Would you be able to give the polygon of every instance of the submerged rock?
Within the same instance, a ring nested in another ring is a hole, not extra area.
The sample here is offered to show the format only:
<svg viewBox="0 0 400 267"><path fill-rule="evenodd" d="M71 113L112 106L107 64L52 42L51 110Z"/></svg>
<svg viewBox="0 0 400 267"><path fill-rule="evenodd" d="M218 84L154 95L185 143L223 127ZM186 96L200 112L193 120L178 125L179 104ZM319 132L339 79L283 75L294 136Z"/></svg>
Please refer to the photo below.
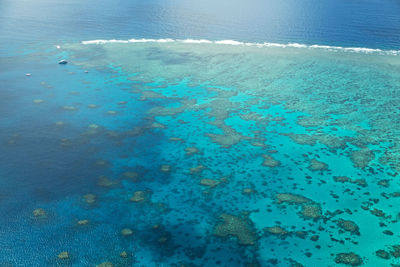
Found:
<svg viewBox="0 0 400 267"><path fill-rule="evenodd" d="M61 60L57 63L63 65L64 65L68 63L68 61L64 59Z"/></svg>

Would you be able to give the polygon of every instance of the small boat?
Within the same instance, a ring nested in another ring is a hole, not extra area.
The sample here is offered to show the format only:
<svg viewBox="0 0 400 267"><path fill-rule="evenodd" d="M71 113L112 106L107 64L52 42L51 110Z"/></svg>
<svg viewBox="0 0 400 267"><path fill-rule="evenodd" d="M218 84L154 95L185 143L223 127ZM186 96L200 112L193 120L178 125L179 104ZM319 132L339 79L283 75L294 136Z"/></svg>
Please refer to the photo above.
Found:
<svg viewBox="0 0 400 267"><path fill-rule="evenodd" d="M69 62L67 60L63 59L59 61L58 64L66 64Z"/></svg>

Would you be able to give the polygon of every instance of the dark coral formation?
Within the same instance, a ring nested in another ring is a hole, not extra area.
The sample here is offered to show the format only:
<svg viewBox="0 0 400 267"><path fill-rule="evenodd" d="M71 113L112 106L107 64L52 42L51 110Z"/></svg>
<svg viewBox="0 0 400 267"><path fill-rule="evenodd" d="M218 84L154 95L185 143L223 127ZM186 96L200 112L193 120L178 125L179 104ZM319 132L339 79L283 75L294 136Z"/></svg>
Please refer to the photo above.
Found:
<svg viewBox="0 0 400 267"><path fill-rule="evenodd" d="M334 181L344 183L350 183L358 185L362 187L364 187L368 186L368 185L365 179L352 179L346 176L334 176Z"/></svg>
<svg viewBox="0 0 400 267"><path fill-rule="evenodd" d="M351 266L359 266L363 264L363 262L362 258L358 255L352 252L348 253L341 253L337 254L335 258L335 262L338 264L343 264Z"/></svg>
<svg viewBox="0 0 400 267"><path fill-rule="evenodd" d="M393 244L392 249L390 252L391 255L395 258L400 258L400 245L394 245Z"/></svg>
<svg viewBox="0 0 400 267"><path fill-rule="evenodd" d="M359 235L359 228L357 224L354 221L348 220L339 219L337 225L342 229L353 234Z"/></svg>
<svg viewBox="0 0 400 267"><path fill-rule="evenodd" d="M387 251L380 249L382 250L377 250L376 253L377 256L383 259L390 259L390 255Z"/></svg>

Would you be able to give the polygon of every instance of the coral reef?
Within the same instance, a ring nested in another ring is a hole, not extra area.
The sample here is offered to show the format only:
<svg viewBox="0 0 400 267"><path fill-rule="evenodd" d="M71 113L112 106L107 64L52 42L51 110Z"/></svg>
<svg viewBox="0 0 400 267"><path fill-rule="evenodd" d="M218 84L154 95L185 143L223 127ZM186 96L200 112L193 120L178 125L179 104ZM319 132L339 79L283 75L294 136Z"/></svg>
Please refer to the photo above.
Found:
<svg viewBox="0 0 400 267"><path fill-rule="evenodd" d="M346 183L350 183L358 185L362 187L364 187L368 186L368 185L365 179L352 179L346 176L334 176L333 178L335 182Z"/></svg>
<svg viewBox="0 0 400 267"><path fill-rule="evenodd" d="M350 220L347 220L339 219L337 223L340 228L344 230L353 234L359 235L359 229L358 225L354 222Z"/></svg>
<svg viewBox="0 0 400 267"><path fill-rule="evenodd" d="M327 169L328 167L329 166L325 163L321 161L319 161L315 159L311 159L309 165L309 169L313 171L323 171Z"/></svg>
<svg viewBox="0 0 400 267"><path fill-rule="evenodd" d="M283 228L279 226L271 226L273 227L268 227L264 228L264 232L268 234L277 236L281 238L286 238L289 234L289 232Z"/></svg>
<svg viewBox="0 0 400 267"><path fill-rule="evenodd" d="M377 256L383 259L390 259L390 255L387 251L383 250L377 250L376 253Z"/></svg>
<svg viewBox="0 0 400 267"><path fill-rule="evenodd" d="M303 203L302 208L300 213L303 218L307 219L311 219L315 220L320 219L322 215L321 213L321 209L320 205L316 204L312 203L314 204L304 204Z"/></svg>
<svg viewBox="0 0 400 267"><path fill-rule="evenodd" d="M252 188L244 188L242 191L242 193L246 195L250 195L256 193L256 192L257 191Z"/></svg>
<svg viewBox="0 0 400 267"><path fill-rule="evenodd" d="M363 262L360 256L352 252L348 253L341 253L337 254L335 258L335 262L338 264L344 264L352 266L359 266L363 264Z"/></svg>
<svg viewBox="0 0 400 267"><path fill-rule="evenodd" d="M124 236L129 236L133 235L134 231L129 228L125 228L121 230L121 234Z"/></svg>
<svg viewBox="0 0 400 267"><path fill-rule="evenodd" d="M88 204L94 204L96 201L96 195L92 194L87 194L83 196L83 200Z"/></svg>
<svg viewBox="0 0 400 267"><path fill-rule="evenodd" d="M144 202L146 200L147 196L146 197L146 192L142 191L136 191L130 199L130 201L138 203L140 202Z"/></svg>
<svg viewBox="0 0 400 267"><path fill-rule="evenodd" d="M171 170L171 166L169 165L162 165L160 169L162 172L170 172Z"/></svg>
<svg viewBox="0 0 400 267"><path fill-rule="evenodd" d="M64 260L69 258L69 253L65 251L63 252L62 252L58 254L58 258Z"/></svg>
<svg viewBox="0 0 400 267"><path fill-rule="evenodd" d="M306 219L310 219L317 220L323 217L322 216L321 206L310 199L307 198L302 196L288 193L280 193L275 195L278 204L291 204L302 207L299 213L299 214L302 218Z"/></svg>
<svg viewBox="0 0 400 267"><path fill-rule="evenodd" d="M139 174L136 172L126 172L122 173L122 176L125 178L127 178L135 182L137 182L139 179Z"/></svg>
<svg viewBox="0 0 400 267"><path fill-rule="evenodd" d="M353 163L355 167L360 168L364 168L368 166L371 161L375 158L374 152L367 148L364 148L359 150L353 151L350 154L350 158Z"/></svg>
<svg viewBox="0 0 400 267"><path fill-rule="evenodd" d="M77 107L73 106L64 106L63 109L67 111L76 111L77 109Z"/></svg>
<svg viewBox="0 0 400 267"><path fill-rule="evenodd" d="M286 135L290 137L292 141L293 141L298 144L303 145L310 145L312 146L316 144L316 140L312 135L304 134L298 134L293 133L289 134L283 134L281 135Z"/></svg>
<svg viewBox="0 0 400 267"><path fill-rule="evenodd" d="M34 99L33 102L35 104L40 104L44 102L44 100L40 99Z"/></svg>
<svg viewBox="0 0 400 267"><path fill-rule="evenodd" d="M45 210L41 208L36 208L38 209L33 210L33 216L36 218L47 218L47 214Z"/></svg>
<svg viewBox="0 0 400 267"><path fill-rule="evenodd" d="M100 176L98 179L97 185L103 187L110 187L114 185L114 182L109 179L108 177L104 176Z"/></svg>
<svg viewBox="0 0 400 267"><path fill-rule="evenodd" d="M89 224L89 220L85 219L81 220L79 220L77 221L77 225L81 226L88 225Z"/></svg>
<svg viewBox="0 0 400 267"><path fill-rule="evenodd" d="M222 214L220 217L224 222L217 225L214 230L214 235L220 237L235 236L239 244L244 245L254 245L257 240L257 236L255 232L252 228L251 224L247 218L242 218L237 216L226 214Z"/></svg>
<svg viewBox="0 0 400 267"><path fill-rule="evenodd" d="M273 168L274 167L280 166L281 162L275 159L271 156L267 155L263 155L264 161L263 160L263 165L266 166Z"/></svg>
<svg viewBox="0 0 400 267"><path fill-rule="evenodd" d="M275 195L276 201L277 199L278 204L284 203L293 204L302 204L306 203L311 202L311 200L305 197L299 195L287 193L280 193Z"/></svg>
<svg viewBox="0 0 400 267"><path fill-rule="evenodd" d="M110 262L104 262L100 264L95 267L113 267L114 265Z"/></svg>
<svg viewBox="0 0 400 267"><path fill-rule="evenodd" d="M186 155L192 155L197 153L200 151L195 147L187 147L186 149L185 147Z"/></svg>
<svg viewBox="0 0 400 267"><path fill-rule="evenodd" d="M299 118L298 116L297 124L298 124L304 127L318 127L325 126L329 124L328 119L329 121L329 117L323 116L324 117L310 116L300 116Z"/></svg>
<svg viewBox="0 0 400 267"><path fill-rule="evenodd" d="M218 185L219 183L220 185L220 181L217 180L204 178L205 179L201 179L200 184L204 186L206 186L212 188Z"/></svg>
<svg viewBox="0 0 400 267"><path fill-rule="evenodd" d="M190 174L194 174L199 173L205 169L206 167L202 165L198 165L198 166L191 168L190 169Z"/></svg>

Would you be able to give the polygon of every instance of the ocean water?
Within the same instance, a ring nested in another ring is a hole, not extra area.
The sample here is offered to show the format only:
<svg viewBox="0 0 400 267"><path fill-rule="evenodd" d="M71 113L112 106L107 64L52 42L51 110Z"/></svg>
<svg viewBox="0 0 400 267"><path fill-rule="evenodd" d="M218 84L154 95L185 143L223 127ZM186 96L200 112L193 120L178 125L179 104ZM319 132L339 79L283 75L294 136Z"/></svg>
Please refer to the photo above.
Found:
<svg viewBox="0 0 400 267"><path fill-rule="evenodd" d="M276 1L110 1L86 2L14 1L4 0L0 7L0 266L324 266L400 266L400 195L398 175L400 168L400 7L396 1L291 1L283 3ZM67 65L56 64L61 59L69 60Z"/></svg>

